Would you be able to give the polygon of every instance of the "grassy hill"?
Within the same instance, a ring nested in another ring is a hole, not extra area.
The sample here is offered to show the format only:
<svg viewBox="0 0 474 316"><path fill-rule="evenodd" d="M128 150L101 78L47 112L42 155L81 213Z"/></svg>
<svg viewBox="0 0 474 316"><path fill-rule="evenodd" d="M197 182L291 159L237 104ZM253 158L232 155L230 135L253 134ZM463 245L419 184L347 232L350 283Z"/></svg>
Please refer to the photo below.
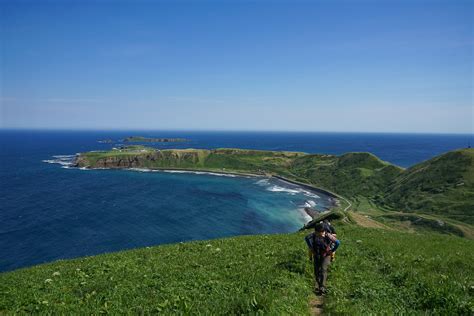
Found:
<svg viewBox="0 0 474 316"><path fill-rule="evenodd" d="M355 197L359 195L368 196L376 195L380 192L380 188L386 187L394 177L402 173L403 169L383 161L369 153L349 153L339 156L305 155L294 160L289 169L292 174L297 177L317 186L328 189L346 197L351 198Z"/></svg>
<svg viewBox="0 0 474 316"><path fill-rule="evenodd" d="M99 168L140 168L163 169L169 168L188 169L201 169L206 170L266 174L276 174L315 185L349 197L360 195L376 195L382 186L387 186L389 181L402 172L402 169L383 161L370 153L349 153L341 156L312 154L296 152L270 151L235 149L217 149L213 150L197 149L173 149L157 151L151 148L139 146L134 146L110 151L82 153L77 160L78 167Z"/></svg>
<svg viewBox="0 0 474 316"><path fill-rule="evenodd" d="M309 314L308 304L312 288L312 268L306 256L306 246L303 239L307 231L292 234L248 236L152 247L52 263L0 274L0 314L27 313L83 314L116 313L213 314ZM365 228L340 222L336 224L342 244L329 275L329 294L326 298L324 311L329 314L414 314L428 313L451 315L474 314L474 279L474 245L471 240L457 237L430 233L415 234L391 230Z"/></svg>
<svg viewBox="0 0 474 316"><path fill-rule="evenodd" d="M419 212L442 215L448 217L474 225L474 149L463 149L450 152L416 165L410 168L396 176L389 186L385 188L381 194L380 203L395 209L406 212Z"/></svg>

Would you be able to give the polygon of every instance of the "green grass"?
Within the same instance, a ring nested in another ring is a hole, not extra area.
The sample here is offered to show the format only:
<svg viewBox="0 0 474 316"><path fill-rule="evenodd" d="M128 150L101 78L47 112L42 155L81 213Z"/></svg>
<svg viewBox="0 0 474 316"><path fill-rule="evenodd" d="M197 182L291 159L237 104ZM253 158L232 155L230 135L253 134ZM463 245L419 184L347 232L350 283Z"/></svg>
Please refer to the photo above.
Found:
<svg viewBox="0 0 474 316"><path fill-rule="evenodd" d="M474 265L474 243L467 239L433 233L414 234L378 229L371 229L345 225L340 234L343 243L331 272L331 293L326 303L327 310L336 314L420 314L425 312L442 315L472 315L474 311Z"/></svg>
<svg viewBox="0 0 474 316"><path fill-rule="evenodd" d="M464 149L450 152L409 168L404 172L396 177L392 182L380 195L379 201L395 210L407 212L421 212L446 216L459 221L474 224L474 149Z"/></svg>
<svg viewBox="0 0 474 316"><path fill-rule="evenodd" d="M214 314L245 314L261 312L273 314L305 314L311 289L309 282L310 278L302 236L297 234L242 237L200 242L194 242L140 249L68 261L62 261L0 275L0 313L28 313L32 312L73 314L126 313L189 313L205 315Z"/></svg>
<svg viewBox="0 0 474 316"><path fill-rule="evenodd" d="M115 314L119 313L210 314L285 314L302 315L307 314L312 285L312 268L307 258L304 237L307 231L289 234L248 236L145 248L47 264L0 274L0 314L27 313L93 314L106 313ZM325 313L330 314L420 314L469 315L474 313L473 297L474 293L474 245L471 240L433 233L412 234L403 232L363 228L350 224L336 223L342 244L335 261L331 266L328 283L330 292L325 301Z"/></svg>

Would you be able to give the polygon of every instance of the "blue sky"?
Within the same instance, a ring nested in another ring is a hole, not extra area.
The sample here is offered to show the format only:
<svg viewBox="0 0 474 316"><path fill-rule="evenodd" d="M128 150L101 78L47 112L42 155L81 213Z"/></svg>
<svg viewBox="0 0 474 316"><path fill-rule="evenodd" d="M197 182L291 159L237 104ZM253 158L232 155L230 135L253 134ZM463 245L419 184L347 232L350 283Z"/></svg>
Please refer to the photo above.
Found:
<svg viewBox="0 0 474 316"><path fill-rule="evenodd" d="M1 1L0 128L138 129L237 130L346 131L473 133L473 1L229 1Z"/></svg>

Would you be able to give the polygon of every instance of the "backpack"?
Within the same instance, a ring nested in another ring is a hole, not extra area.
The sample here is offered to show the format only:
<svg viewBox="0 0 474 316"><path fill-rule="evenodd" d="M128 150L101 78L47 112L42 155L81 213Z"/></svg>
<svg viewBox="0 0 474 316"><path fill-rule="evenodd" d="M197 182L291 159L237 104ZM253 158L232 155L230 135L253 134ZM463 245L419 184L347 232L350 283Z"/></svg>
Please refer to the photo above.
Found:
<svg viewBox="0 0 474 316"><path fill-rule="evenodd" d="M327 238L318 236L314 233L311 233L305 237L305 240L308 246L313 252L316 256L320 256L324 257L330 255L331 251L331 243Z"/></svg>
<svg viewBox="0 0 474 316"><path fill-rule="evenodd" d="M311 233L306 236L305 237L305 241L309 249L313 249L314 235L316 234L314 233L315 232Z"/></svg>

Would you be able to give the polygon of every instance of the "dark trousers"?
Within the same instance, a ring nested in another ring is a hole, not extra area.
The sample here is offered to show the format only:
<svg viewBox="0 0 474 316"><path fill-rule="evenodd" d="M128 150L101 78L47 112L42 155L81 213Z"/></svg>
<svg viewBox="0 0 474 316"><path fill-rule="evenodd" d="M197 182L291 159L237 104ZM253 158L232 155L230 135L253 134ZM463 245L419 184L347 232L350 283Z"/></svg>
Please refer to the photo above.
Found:
<svg viewBox="0 0 474 316"><path fill-rule="evenodd" d="M318 257L314 256L313 259L314 267L314 271L316 282L319 288L324 287L325 289L326 285L328 267L331 261L331 256L322 257Z"/></svg>

